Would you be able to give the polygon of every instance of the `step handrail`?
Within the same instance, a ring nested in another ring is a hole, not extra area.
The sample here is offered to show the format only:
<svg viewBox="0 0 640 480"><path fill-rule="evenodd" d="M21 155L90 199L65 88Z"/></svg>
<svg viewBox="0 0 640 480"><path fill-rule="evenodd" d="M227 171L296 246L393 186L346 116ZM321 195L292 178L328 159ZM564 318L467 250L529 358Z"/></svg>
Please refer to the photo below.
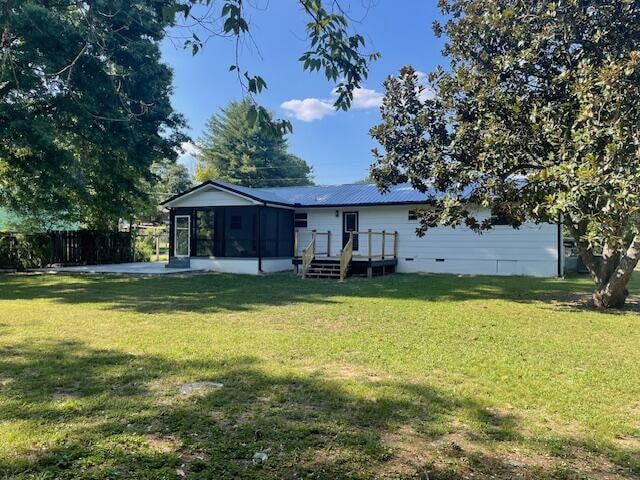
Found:
<svg viewBox="0 0 640 480"><path fill-rule="evenodd" d="M303 251L302 260L302 277L305 278L312 263L315 257L316 239L315 231L312 235L312 239L308 245Z"/></svg>
<svg viewBox="0 0 640 480"><path fill-rule="evenodd" d="M303 243L303 237L311 234L312 238L315 237L316 241L316 247L315 256L322 256L331 257L331 249L332 231L307 231L295 230L294 241L294 257L301 257L299 248ZM325 251L319 251L320 246L324 246ZM326 243L320 238L321 237L326 237Z"/></svg>
<svg viewBox="0 0 640 480"><path fill-rule="evenodd" d="M340 259L340 281L344 281L346 277L348 269L353 257L353 232L350 232L348 241L345 245L341 252Z"/></svg>

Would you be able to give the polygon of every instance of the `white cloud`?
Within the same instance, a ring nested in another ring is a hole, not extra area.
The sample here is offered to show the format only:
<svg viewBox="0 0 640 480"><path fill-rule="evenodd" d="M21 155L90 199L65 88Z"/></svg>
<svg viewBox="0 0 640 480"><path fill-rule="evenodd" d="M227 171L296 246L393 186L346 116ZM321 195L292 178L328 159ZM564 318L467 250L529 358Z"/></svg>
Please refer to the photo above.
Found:
<svg viewBox="0 0 640 480"><path fill-rule="evenodd" d="M423 89L419 97L421 101L430 100L434 99L436 95L435 91L429 83L428 78L428 74L420 71L416 71L418 78L418 82Z"/></svg>
<svg viewBox="0 0 640 480"><path fill-rule="evenodd" d="M199 153L199 149L197 145L192 142L183 142L180 146L180 151L177 152L178 154L177 162L187 167L192 175L193 175L195 171L196 163L195 156Z"/></svg>
<svg viewBox="0 0 640 480"><path fill-rule="evenodd" d="M382 104L384 96L381 92L378 92L372 89L362 88L356 88L353 93L353 98L352 107L358 109L364 109L379 108Z"/></svg>
<svg viewBox="0 0 640 480"><path fill-rule="evenodd" d="M416 71L416 74L420 83L427 83L428 79L428 74L424 72L420 71Z"/></svg>
<svg viewBox="0 0 640 480"><path fill-rule="evenodd" d="M184 155L195 156L199 153L199 149L197 145L195 143L191 142L185 142L181 144L181 148L184 153L183 152Z"/></svg>
<svg viewBox="0 0 640 480"><path fill-rule="evenodd" d="M285 112L299 120L306 122L310 122L321 119L328 115L331 115L335 113L335 109L331 100L327 99L310 98L306 98L302 100L294 99L283 102L280 106Z"/></svg>
<svg viewBox="0 0 640 480"><path fill-rule="evenodd" d="M299 120L306 122L311 122L316 120L320 120L329 115L335 114L334 99L330 98L323 99L317 98L307 98L303 99L293 99L283 102L280 106L287 114ZM384 95L374 89L362 88L356 88L353 93L352 109L369 109L378 108L382 103ZM331 92L334 98L336 96L335 92Z"/></svg>
<svg viewBox="0 0 640 480"><path fill-rule="evenodd" d="M336 113L334 102L337 95L334 90L331 94L333 98L317 98L293 99L283 102L280 106L288 115L305 122L312 122ZM353 92L352 108L363 110L379 108L382 104L384 97L384 93L368 88L356 88ZM434 99L437 93L429 83L427 73L420 71L416 71L419 85L423 88L419 97L422 101Z"/></svg>

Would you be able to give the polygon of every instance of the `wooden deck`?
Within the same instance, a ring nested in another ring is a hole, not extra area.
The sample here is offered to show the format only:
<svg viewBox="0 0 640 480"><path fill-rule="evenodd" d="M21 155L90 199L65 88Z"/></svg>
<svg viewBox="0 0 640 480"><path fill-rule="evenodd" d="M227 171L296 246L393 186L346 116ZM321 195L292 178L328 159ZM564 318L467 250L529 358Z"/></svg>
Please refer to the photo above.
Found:
<svg viewBox="0 0 640 480"><path fill-rule="evenodd" d="M395 272L397 264L397 246L398 232L375 232L371 230L364 232L351 231L344 232L343 247L337 252L331 249L331 231L319 232L314 230L310 232L296 231L295 236L294 255L293 264L296 268L296 272L301 274L303 278L338 278L342 280L349 276L366 276L370 278L376 275L382 275ZM339 252L338 256L334 255Z"/></svg>
<svg viewBox="0 0 640 480"><path fill-rule="evenodd" d="M397 258L374 258L370 259L365 256L353 256L351 262L349 276L359 276L370 277L394 273L397 266ZM314 259L313 263L317 266L321 266L340 265L340 257L325 257L319 256ZM292 258L292 262L296 269L296 273L300 273L300 267L302 264L302 256Z"/></svg>

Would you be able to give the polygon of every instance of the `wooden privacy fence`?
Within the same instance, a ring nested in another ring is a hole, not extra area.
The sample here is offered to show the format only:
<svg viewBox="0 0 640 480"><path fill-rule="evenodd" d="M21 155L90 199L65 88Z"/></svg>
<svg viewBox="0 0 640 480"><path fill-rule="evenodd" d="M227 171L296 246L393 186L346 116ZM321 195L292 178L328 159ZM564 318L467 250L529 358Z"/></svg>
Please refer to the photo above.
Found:
<svg viewBox="0 0 640 480"><path fill-rule="evenodd" d="M68 231L64 232L51 232L51 264L104 264L133 262L133 245L131 233L127 232Z"/></svg>
<svg viewBox="0 0 640 480"><path fill-rule="evenodd" d="M134 242L132 234L128 232L104 232L83 230L81 231L55 231L37 234L0 233L0 268L9 268L21 270L29 268L40 268L55 264L68 265L124 263L134 261Z"/></svg>

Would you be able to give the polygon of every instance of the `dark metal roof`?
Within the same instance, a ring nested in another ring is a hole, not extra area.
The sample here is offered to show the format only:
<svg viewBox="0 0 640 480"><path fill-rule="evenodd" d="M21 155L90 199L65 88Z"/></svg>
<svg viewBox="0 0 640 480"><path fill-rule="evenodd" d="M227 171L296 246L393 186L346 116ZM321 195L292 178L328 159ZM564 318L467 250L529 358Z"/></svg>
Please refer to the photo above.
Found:
<svg viewBox="0 0 640 480"><path fill-rule="evenodd" d="M217 180L211 182L212 184L220 186L227 190L247 197L252 199L269 203L288 205L292 204L276 192L271 192L270 189L264 189L241 186ZM277 190L278 188L272 190Z"/></svg>
<svg viewBox="0 0 640 480"><path fill-rule="evenodd" d="M374 184L353 184L326 186L307 186L285 187L255 188L241 186L217 180L215 181L208 181L173 197L164 202L165 205L181 197L208 185L221 188L228 191L254 200L272 204L300 207L329 207L379 205L410 204L428 203L427 194L420 193L408 184L402 184L391 186L389 192L381 193Z"/></svg>
<svg viewBox="0 0 640 480"><path fill-rule="evenodd" d="M419 192L407 184L391 186L389 192L383 193L373 184L347 184L345 185L321 186L308 186L265 188L253 189L269 195L276 195L288 203L298 206L312 207L362 205L402 204L419 203L426 203L427 195Z"/></svg>
<svg viewBox="0 0 640 480"><path fill-rule="evenodd" d="M289 203L276 195L268 192L262 192L258 189L236 185L217 180L216 181L208 180L183 192L175 195L164 201L161 205L167 205L204 187L210 186L219 188L256 201L290 206Z"/></svg>

